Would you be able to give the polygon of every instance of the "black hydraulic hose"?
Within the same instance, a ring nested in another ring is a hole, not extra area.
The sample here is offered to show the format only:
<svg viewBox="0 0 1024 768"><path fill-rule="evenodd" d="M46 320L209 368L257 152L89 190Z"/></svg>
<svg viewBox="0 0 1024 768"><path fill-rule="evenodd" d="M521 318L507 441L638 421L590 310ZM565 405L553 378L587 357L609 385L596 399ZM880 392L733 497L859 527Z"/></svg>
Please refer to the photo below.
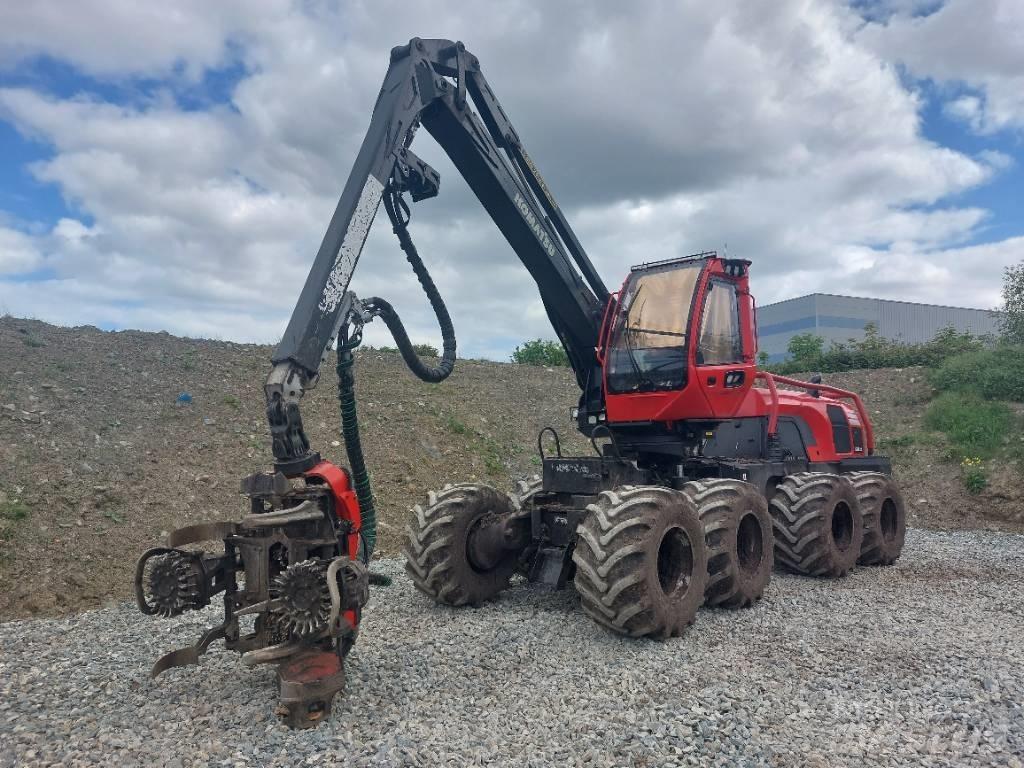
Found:
<svg viewBox="0 0 1024 768"><path fill-rule="evenodd" d="M363 455L358 425L353 368L354 359L352 351L359 343L359 337L350 340L346 332L339 337L337 359L338 390L342 424L342 431L349 463L349 467L360 509L361 521L361 536L365 547L364 558L368 563L375 549L376 539L376 516L375 503L368 473Z"/></svg>
<svg viewBox="0 0 1024 768"><path fill-rule="evenodd" d="M407 366L421 380L436 383L446 379L454 369L456 346L453 324L443 300L415 247L408 232L409 209L398 191L389 186L383 202L401 246L429 300L440 325L443 342L443 353L439 365L431 367L425 364L416 352L398 315L390 303L377 296L362 302L365 308L383 320L391 332ZM361 537L364 543L364 560L369 563L376 545L376 514L374 497L362 450L356 405L353 350L361 343L361 328L350 337L347 324L339 333L337 353L338 390L344 440L353 482L361 514Z"/></svg>
<svg viewBox="0 0 1024 768"><path fill-rule="evenodd" d="M441 382L450 375L454 368L456 357L456 341L453 325L443 299L421 259L408 232L408 206L397 191L389 187L383 199L384 206L402 248L435 313L441 330L443 347L440 363L436 366L428 366L417 354L397 313L389 302L379 297L373 297L363 302L366 308L383 320L393 335L396 345L409 369L421 380L433 383Z"/></svg>

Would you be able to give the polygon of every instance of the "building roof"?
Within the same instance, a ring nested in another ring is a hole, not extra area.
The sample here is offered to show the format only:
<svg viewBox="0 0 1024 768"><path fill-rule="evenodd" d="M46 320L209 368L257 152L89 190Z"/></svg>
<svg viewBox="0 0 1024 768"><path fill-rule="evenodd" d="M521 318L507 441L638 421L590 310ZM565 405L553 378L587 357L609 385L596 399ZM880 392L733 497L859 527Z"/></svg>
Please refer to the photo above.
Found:
<svg viewBox="0 0 1024 768"><path fill-rule="evenodd" d="M899 304L933 308L966 310L982 312L989 312L995 314L1002 314L999 310L936 304L879 298L875 297L853 296L821 292L816 292L759 306L761 310L790 302L812 298L818 296L884 303Z"/></svg>

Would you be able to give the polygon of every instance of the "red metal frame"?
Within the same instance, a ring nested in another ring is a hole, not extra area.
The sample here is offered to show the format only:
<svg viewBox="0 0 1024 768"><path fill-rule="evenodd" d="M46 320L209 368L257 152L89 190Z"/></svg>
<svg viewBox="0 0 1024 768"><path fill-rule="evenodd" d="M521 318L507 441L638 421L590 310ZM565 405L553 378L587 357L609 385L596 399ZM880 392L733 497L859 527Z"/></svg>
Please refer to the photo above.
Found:
<svg viewBox="0 0 1024 768"><path fill-rule="evenodd" d="M775 374L765 371L758 370L755 374L755 379L764 379L771 396L768 430L770 434L775 434L777 427L779 408L778 393L775 382L807 391L814 391L823 392L838 398L851 400L856 410L864 432L867 450L869 455L874 453L875 444L872 426L861 398L856 393L836 387L818 383L814 383Z"/></svg>
<svg viewBox="0 0 1024 768"><path fill-rule="evenodd" d="M361 515L357 498L346 472L337 466L327 461L322 461L304 474L307 478L312 477L320 479L329 486L335 498L336 504L336 513L339 518L350 522L352 526L352 531L347 537L348 556L353 559L358 558L359 542L359 534L361 527Z"/></svg>
<svg viewBox="0 0 1024 768"><path fill-rule="evenodd" d="M621 290L610 294L603 314L598 344L595 354L598 360L599 364L603 367L605 363L605 353L611 329L609 319L612 308L618 304L618 300Z"/></svg>
<svg viewBox="0 0 1024 768"><path fill-rule="evenodd" d="M347 472L328 461L322 461L304 474L306 478L317 478L327 484L335 498L335 512L338 517L351 523L351 531L346 538L347 554L349 558L355 560L359 558L359 534L362 524L360 507L355 493L351 485ZM349 621L352 627L358 626L359 617L355 611L344 611L344 618Z"/></svg>

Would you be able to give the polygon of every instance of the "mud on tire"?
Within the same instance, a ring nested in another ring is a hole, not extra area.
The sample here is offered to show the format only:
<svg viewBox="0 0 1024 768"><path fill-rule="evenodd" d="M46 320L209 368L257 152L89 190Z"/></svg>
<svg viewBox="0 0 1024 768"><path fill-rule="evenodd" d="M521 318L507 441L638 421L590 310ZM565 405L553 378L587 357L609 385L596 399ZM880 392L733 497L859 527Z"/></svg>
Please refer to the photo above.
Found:
<svg viewBox="0 0 1024 768"><path fill-rule="evenodd" d="M894 479L888 475L872 472L855 472L847 475L854 486L862 514L864 533L858 563L865 565L892 565L900 555L905 541L906 517L904 500Z"/></svg>
<svg viewBox="0 0 1024 768"><path fill-rule="evenodd" d="M517 564L517 557L513 552L489 570L483 571L473 565L468 556L467 545L470 534L476 527L514 513L516 506L509 496L485 485L459 484L428 494L427 505L417 505L413 508L405 544L406 569L415 587L439 603L452 606L477 605L494 597L507 586Z"/></svg>
<svg viewBox="0 0 1024 768"><path fill-rule="evenodd" d="M588 506L588 514L578 528L573 559L576 565L574 581L585 611L597 622L616 633L631 636L651 636L665 638L681 634L693 620L703 600L707 577L707 557L703 531L693 502L682 492L666 488L624 486L613 491L602 492L596 502Z"/></svg>
<svg viewBox="0 0 1024 768"><path fill-rule="evenodd" d="M736 479L706 479L687 483L681 489L694 502L703 528L708 556L708 581L705 591L705 603L710 606L737 608L750 606L760 598L770 579L773 565L773 527L766 500L751 484Z"/></svg>
<svg viewBox="0 0 1024 768"><path fill-rule="evenodd" d="M863 535L863 521L853 485L847 477L828 473L801 473L788 476L778 485L769 505L774 527L776 563L791 571L805 575L833 577L844 576L854 567L860 554Z"/></svg>

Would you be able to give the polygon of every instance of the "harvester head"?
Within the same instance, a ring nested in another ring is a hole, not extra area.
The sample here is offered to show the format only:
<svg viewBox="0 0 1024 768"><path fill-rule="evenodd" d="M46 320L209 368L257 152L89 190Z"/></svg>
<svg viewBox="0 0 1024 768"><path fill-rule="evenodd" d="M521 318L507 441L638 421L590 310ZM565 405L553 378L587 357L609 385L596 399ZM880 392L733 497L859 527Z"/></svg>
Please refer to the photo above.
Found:
<svg viewBox="0 0 1024 768"><path fill-rule="evenodd" d="M166 654L152 667L153 678L173 667L195 664L213 641L223 639L227 648L240 652L245 664L278 663L281 700L276 712L289 727L312 727L329 714L332 699L344 684L343 660L356 638L361 610L368 601L369 576L361 543L359 509L345 471L324 461L292 481L279 472L254 475L242 480L242 492L250 498L250 513L238 522L202 524L176 530L168 538L167 546L150 549L141 556L136 567L135 594L142 613L170 617L208 606L213 596L223 594L224 622L207 630L196 644ZM222 547L218 552L206 552L195 545L220 540Z"/></svg>

